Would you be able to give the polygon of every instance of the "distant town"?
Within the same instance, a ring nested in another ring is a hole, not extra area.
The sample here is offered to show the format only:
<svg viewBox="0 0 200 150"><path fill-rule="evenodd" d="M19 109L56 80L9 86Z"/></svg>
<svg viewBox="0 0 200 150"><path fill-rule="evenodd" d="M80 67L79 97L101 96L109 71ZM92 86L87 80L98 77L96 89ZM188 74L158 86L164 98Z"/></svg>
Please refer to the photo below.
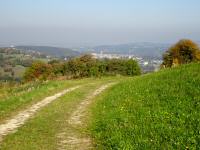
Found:
<svg viewBox="0 0 200 150"><path fill-rule="evenodd" d="M144 73L147 72L157 71L159 69L162 62L162 60L161 59L157 59L153 58L155 59L150 58L152 59L147 59L130 54L115 54L103 53L103 51L99 52L101 53L91 53L92 56L97 59L132 59L137 61L141 67Z"/></svg>

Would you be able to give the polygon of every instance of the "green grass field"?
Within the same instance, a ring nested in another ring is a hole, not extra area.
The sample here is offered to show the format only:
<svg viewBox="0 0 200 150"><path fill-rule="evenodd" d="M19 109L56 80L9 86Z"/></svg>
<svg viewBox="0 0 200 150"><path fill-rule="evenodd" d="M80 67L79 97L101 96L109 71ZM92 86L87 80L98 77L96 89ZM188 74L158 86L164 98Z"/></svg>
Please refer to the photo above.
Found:
<svg viewBox="0 0 200 150"><path fill-rule="evenodd" d="M84 79L80 80L76 80L58 81L51 81L40 83L42 82L36 82L30 83L23 85L17 86L19 85L13 86L8 86L6 85L0 88L0 122L13 115L20 110L30 106L31 105L39 101L48 96L50 96L69 87L75 86L76 85L80 85L92 82L95 80L93 79ZM111 78L107 78L103 79L96 79L96 82L101 81L108 80Z"/></svg>
<svg viewBox="0 0 200 150"><path fill-rule="evenodd" d="M76 80L63 82L63 85L59 85L62 83L60 81L56 81L43 85L45 90L49 89L54 87L55 92L55 88L54 86L67 87L78 85L83 85L80 88L65 95L61 97L57 100L45 107L38 111L35 116L19 129L16 133L6 136L2 143L0 145L0 149L8 150L12 149L13 150L33 150L38 149L47 150L54 150L58 148L58 144L59 140L58 137L58 133L62 133L63 131L72 132L76 132L74 127L70 127L67 121L66 121L72 113L80 103L82 101L97 88L104 84L118 80L121 80L121 78L103 78L99 79L90 79ZM89 135L86 129L82 126L78 130L79 134ZM39 91L32 90L37 93ZM31 96L37 96L36 94ZM39 90L41 91L42 87Z"/></svg>
<svg viewBox="0 0 200 150"><path fill-rule="evenodd" d="M167 69L154 73L126 80L115 86L106 92L100 97L96 101L95 105L92 109L92 122L89 129L96 143L96 149L173 149L200 149L200 64L191 64L171 69Z"/></svg>
<svg viewBox="0 0 200 150"><path fill-rule="evenodd" d="M36 82L19 85L10 86L6 84L0 86L0 123L4 123L5 120L15 115L20 111L26 109L45 98L63 90L64 89L78 85L82 85L81 87L59 98L55 101L46 106L40 110L22 126L15 133L7 135L0 144L0 149L11 150L43 149L53 150L58 149L60 140L58 134L64 132L68 134L76 134L81 137L86 136L91 137L94 145L94 149L122 149L126 150L133 149L199 149L200 139L200 64L190 64L175 68L162 70L158 72L137 77L129 78L122 77L94 78L78 80L58 81ZM84 124L77 128L71 125L66 121L86 97L92 93L101 86L111 82L118 82L118 83L93 99L91 104L87 109L87 115L83 116Z"/></svg>

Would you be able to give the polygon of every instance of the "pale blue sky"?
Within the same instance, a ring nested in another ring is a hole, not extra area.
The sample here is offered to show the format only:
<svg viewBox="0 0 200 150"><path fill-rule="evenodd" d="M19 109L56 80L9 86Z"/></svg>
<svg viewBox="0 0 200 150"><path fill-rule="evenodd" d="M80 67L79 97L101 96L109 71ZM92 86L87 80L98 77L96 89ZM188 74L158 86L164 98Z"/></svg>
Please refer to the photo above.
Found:
<svg viewBox="0 0 200 150"><path fill-rule="evenodd" d="M189 38L200 42L200 0L0 0L0 17L1 21L0 26L0 45L5 44L11 44L18 45L22 44L43 45L50 45L66 47L108 44L116 44L134 42L164 42L162 43L174 42L182 38Z"/></svg>

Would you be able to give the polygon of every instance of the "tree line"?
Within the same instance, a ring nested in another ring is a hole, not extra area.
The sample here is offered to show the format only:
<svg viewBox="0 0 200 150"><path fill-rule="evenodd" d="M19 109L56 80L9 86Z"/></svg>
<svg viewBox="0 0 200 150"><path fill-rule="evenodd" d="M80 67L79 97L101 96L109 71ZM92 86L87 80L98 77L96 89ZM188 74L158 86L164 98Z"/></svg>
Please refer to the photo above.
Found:
<svg viewBox="0 0 200 150"><path fill-rule="evenodd" d="M141 70L136 60L128 59L105 59L99 60L94 58L90 55L84 55L77 58L72 58L68 61L54 60L47 62L38 61L28 64L31 66L26 69L24 76L24 80L26 81L41 80L45 80L59 78L63 77L67 79L72 79L88 77L114 76L118 75L129 76L141 75ZM183 39L168 49L163 55L163 63L161 64L161 68L174 67L183 64L200 61L200 50L199 45L190 40ZM0 55L0 60L4 58ZM9 71L8 69L4 71Z"/></svg>
<svg viewBox="0 0 200 150"><path fill-rule="evenodd" d="M140 75L141 71L137 61L130 59L129 60L125 59L107 59L99 60L94 58L90 55L83 55L83 56L76 58L74 58L65 62L60 61L58 60L54 60L47 63L40 61L34 62L25 72L25 73L24 77L25 81L40 80L46 80L60 77L64 77L68 79L72 79L88 77L114 76L116 75L131 76Z"/></svg>

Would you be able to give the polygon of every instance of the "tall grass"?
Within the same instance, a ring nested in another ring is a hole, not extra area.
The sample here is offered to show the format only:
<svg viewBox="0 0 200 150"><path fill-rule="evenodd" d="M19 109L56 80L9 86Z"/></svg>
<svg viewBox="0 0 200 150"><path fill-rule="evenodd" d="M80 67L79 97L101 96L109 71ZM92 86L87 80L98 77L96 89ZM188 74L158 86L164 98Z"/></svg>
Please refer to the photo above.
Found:
<svg viewBox="0 0 200 150"><path fill-rule="evenodd" d="M189 64L191 65L186 65L176 68L163 70L159 72L126 80L117 85L111 89L101 97L98 100L92 111L93 120L91 124L91 129L92 135L97 144L97 149L200 149L200 64Z"/></svg>

